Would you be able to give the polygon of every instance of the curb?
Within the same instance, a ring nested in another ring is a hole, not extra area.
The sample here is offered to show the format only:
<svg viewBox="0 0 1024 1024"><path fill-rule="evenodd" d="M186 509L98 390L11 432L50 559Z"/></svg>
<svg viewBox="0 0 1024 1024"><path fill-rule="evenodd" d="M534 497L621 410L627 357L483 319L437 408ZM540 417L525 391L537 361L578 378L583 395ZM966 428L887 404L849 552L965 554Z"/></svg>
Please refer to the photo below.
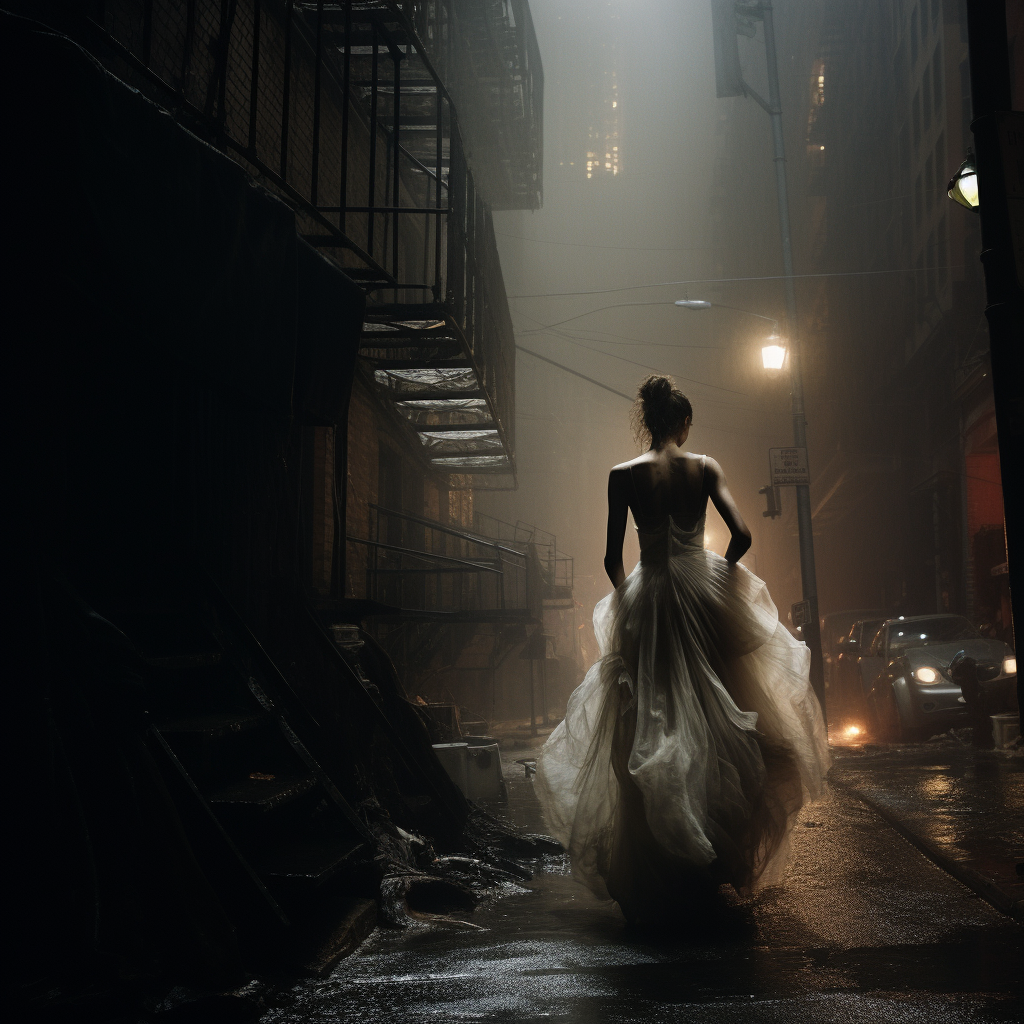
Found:
<svg viewBox="0 0 1024 1024"><path fill-rule="evenodd" d="M837 780L830 780L829 785L864 803L876 813L899 834L930 860L983 899L998 911L1024 925L1024 900L1015 899L988 878L950 856L906 826L893 812L860 790Z"/></svg>

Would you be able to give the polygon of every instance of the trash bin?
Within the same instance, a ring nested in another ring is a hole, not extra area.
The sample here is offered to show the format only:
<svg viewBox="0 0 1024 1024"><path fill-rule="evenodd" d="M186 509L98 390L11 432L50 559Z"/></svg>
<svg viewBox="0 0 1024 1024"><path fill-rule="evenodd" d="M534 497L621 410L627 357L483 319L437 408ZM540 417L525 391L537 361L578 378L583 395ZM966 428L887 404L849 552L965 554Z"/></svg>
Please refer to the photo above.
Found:
<svg viewBox="0 0 1024 1024"><path fill-rule="evenodd" d="M506 799L506 791L502 774L499 746L491 737L466 737L468 745L467 756L468 789L465 794L472 800L488 802Z"/></svg>
<svg viewBox="0 0 1024 1024"><path fill-rule="evenodd" d="M1020 717L1018 713L1002 713L991 716L993 742L996 749L1006 749L1012 746L1020 735Z"/></svg>
<svg viewBox="0 0 1024 1024"><path fill-rule="evenodd" d="M467 756L468 744L464 742L449 743L433 744L432 747L436 755L449 776L465 796L469 796L468 760Z"/></svg>

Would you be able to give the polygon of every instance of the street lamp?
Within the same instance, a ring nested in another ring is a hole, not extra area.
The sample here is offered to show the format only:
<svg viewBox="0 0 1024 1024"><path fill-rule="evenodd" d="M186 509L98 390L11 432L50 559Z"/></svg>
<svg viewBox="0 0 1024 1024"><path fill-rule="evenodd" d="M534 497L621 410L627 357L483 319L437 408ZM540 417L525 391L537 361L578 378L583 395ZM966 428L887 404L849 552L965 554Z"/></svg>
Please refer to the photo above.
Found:
<svg viewBox="0 0 1024 1024"><path fill-rule="evenodd" d="M786 353L785 347L777 342L781 342L782 339L774 335L766 340L771 343L762 347L762 359L764 370L781 370L784 364Z"/></svg>
<svg viewBox="0 0 1024 1024"><path fill-rule="evenodd" d="M731 306L699 299L690 299L675 300L675 306L695 310L701 310L710 309L714 307L727 309L743 313L750 316L769 321L773 325L772 334L766 339L761 351L763 367L767 370L780 370L784 366L786 355L786 349L778 332L778 321L773 318L738 307Z"/></svg>
<svg viewBox="0 0 1024 1024"><path fill-rule="evenodd" d="M957 171L948 183L947 192L948 197L966 208L976 210L979 206L979 196L977 172L974 155L969 151L967 156Z"/></svg>

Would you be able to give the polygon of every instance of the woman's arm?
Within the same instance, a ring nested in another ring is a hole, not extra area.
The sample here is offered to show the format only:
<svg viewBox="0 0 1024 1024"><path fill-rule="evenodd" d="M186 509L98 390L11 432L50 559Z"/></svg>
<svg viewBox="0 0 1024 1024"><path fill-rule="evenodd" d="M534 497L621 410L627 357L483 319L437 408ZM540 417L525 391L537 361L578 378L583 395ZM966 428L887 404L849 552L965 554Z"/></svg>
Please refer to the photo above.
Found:
<svg viewBox="0 0 1024 1024"><path fill-rule="evenodd" d="M724 472L715 460L707 458L705 468L706 476L709 482L709 496L725 522L732 536L725 555L727 561L734 563L745 554L751 545L751 534L742 518L726 483Z"/></svg>
<svg viewBox="0 0 1024 1024"><path fill-rule="evenodd" d="M608 507L607 540L604 567L613 584L617 588L623 583L625 576L622 553L627 518L628 506L626 480L625 475L629 471L617 467L610 472L608 487Z"/></svg>

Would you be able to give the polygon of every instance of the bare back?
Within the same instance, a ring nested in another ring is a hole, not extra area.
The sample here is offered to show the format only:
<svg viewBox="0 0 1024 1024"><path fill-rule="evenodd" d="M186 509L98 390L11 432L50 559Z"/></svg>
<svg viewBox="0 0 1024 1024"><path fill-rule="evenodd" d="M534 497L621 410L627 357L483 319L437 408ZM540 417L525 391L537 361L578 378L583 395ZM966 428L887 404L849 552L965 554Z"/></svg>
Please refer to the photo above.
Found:
<svg viewBox="0 0 1024 1024"><path fill-rule="evenodd" d="M669 514L679 523L692 528L705 512L708 494L705 484L706 457L683 452L650 451L623 466L628 474L631 494L627 502L635 523L640 529L660 525Z"/></svg>
<svg viewBox="0 0 1024 1024"><path fill-rule="evenodd" d="M642 530L659 527L670 514L679 526L694 529L705 512L708 498L713 502L732 534L725 558L734 563L750 548L751 536L727 487L723 471L714 459L685 452L676 444L671 443L613 468L609 476L608 493L609 508L605 570L617 588L626 577L622 561L622 549L628 512L632 512L637 527Z"/></svg>

